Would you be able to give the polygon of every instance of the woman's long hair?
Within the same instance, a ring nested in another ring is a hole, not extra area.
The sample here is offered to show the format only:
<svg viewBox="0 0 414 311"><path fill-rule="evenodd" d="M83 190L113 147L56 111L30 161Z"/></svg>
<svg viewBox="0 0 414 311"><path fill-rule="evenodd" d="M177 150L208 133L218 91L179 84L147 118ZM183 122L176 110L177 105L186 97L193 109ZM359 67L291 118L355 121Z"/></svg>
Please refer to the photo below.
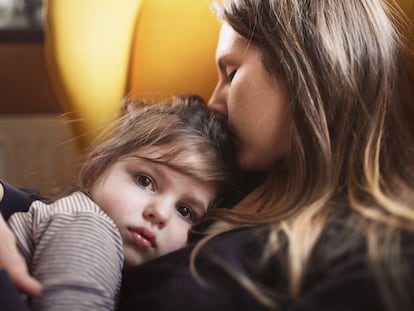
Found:
<svg viewBox="0 0 414 311"><path fill-rule="evenodd" d="M370 264L386 303L390 303L405 290L397 286L401 275L392 270L397 264L390 262L402 260L398 246L401 231L414 231L414 120L413 85L405 38L402 33L406 29L397 6L391 6L380 0L309 0L305 1L283 0L230 0L216 5L215 9L219 17L262 51L264 64L270 73L286 80L290 93L290 110L293 118L290 154L273 167L264 183L257 190L256 199L242 203L257 207L255 215L224 211L213 211L212 217L242 225L275 224L269 241L276 241L281 230L289 240L288 254L290 289L293 297L299 296L312 253L321 234L339 213L347 215L344 219L353 219L360 223L352 226L353 236L365 241ZM345 239L344 249L349 249L362 241L351 237ZM327 257L330 250L327 245L318 249ZM269 242L269 249L264 253L275 252L275 243Z"/></svg>

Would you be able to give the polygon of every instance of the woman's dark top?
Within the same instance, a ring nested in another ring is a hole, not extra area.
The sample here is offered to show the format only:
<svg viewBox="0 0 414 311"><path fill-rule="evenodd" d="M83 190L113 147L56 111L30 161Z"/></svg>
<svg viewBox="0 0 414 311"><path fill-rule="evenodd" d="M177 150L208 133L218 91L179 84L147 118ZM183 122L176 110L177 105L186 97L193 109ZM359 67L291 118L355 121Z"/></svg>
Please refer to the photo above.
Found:
<svg viewBox="0 0 414 311"><path fill-rule="evenodd" d="M287 292L288 285L286 281L286 266L276 256L265 264L261 264L260 249L266 235L266 228L238 230L226 233L212 240L197 257L197 266L200 277L207 283L206 287L197 282L188 267L188 260L192 247L171 254L125 272L119 310L137 310L141 307L145 310L226 310L230 311L253 310L267 310L259 303L226 271L221 267L223 262L231 268L245 274L257 282L257 286L278 303L280 310L385 310L384 303L380 296L377 286L367 266L365 253L356 252L347 256L342 256L330 266L314 263L318 259L313 260L314 269L307 274L303 292L298 300L292 300ZM409 267L402 268L404 275L408 275L408 283L402 284L408 291L408 296L414 298L414 244L407 245L403 252L408 258ZM390 310L414 310L413 300Z"/></svg>
<svg viewBox="0 0 414 311"><path fill-rule="evenodd" d="M124 272L118 311L133 310L218 310L238 311L245 310L266 310L265 306L258 302L231 274L235 272L244 274L253 280L260 290L277 303L280 310L385 310L384 303L371 271L368 267L366 253L364 247L356 247L352 250L341 250L341 238L345 238L345 234L339 233L344 229L339 226L332 226L326 230L319 241L315 251L332 243L332 258L312 256L302 291L299 298L295 300L288 295L287 267L281 256L277 255L263 263L261 256L261 251L266 242L268 226L235 230L216 237L203 246L196 257L196 270L204 285L189 270L189 256L193 249L192 245L180 250ZM402 278L398 285L407 293L406 297L413 298L406 301L398 300L398 306L391 305L390 310L414 310L414 239L410 233L403 238L402 253L405 263L395 269ZM16 202L27 202L25 195L6 185L5 192L12 191ZM9 206L14 203L9 200L0 203L0 210L14 211L18 206ZM13 299L13 294L8 291L8 298ZM1 297L5 293L1 284ZM17 307L9 310L26 310ZM340 236L334 239L330 236ZM20 205L19 210L25 209Z"/></svg>

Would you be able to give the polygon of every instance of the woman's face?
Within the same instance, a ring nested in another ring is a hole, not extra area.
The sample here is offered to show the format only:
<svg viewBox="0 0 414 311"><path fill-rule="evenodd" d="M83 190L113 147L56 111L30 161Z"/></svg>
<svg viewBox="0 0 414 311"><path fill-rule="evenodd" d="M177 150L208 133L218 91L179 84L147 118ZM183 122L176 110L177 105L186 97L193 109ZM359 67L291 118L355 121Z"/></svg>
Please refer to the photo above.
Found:
<svg viewBox="0 0 414 311"><path fill-rule="evenodd" d="M209 107L225 115L228 123L235 136L238 148L240 165L244 170L267 170L278 159L286 155L289 149L289 127L291 118L288 110L289 96L285 81L281 78L273 76L265 69L259 48L250 43L231 28L228 24L223 23L216 52L216 58L219 74L219 80L209 102Z"/></svg>

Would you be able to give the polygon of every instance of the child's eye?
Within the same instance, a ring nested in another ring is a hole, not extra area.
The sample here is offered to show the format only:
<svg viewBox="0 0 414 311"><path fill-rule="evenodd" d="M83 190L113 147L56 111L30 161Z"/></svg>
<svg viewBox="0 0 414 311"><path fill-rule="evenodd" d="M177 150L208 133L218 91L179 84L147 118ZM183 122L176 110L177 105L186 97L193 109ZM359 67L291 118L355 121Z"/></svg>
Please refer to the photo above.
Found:
<svg viewBox="0 0 414 311"><path fill-rule="evenodd" d="M136 175L135 177L137 184L143 188L148 190L153 191L155 190L155 187L153 182L151 178L147 176L143 175Z"/></svg>
<svg viewBox="0 0 414 311"><path fill-rule="evenodd" d="M177 206L176 211L185 219L191 221L193 220L193 212L189 207L185 206Z"/></svg>

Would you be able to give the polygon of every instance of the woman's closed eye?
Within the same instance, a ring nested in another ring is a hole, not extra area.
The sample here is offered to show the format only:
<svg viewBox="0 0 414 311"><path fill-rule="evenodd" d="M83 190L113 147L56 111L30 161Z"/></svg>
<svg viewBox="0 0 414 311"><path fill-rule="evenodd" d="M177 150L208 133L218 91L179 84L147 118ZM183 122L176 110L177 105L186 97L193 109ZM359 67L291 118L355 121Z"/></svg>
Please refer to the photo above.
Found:
<svg viewBox="0 0 414 311"><path fill-rule="evenodd" d="M237 72L237 69L233 69L235 70L229 71L227 74L226 72L227 80L229 83L232 82L233 79Z"/></svg>
<svg viewBox="0 0 414 311"><path fill-rule="evenodd" d="M155 191L156 188L154 183L151 177L145 175L141 175L139 174L134 176L137 184L144 189L151 191Z"/></svg>

